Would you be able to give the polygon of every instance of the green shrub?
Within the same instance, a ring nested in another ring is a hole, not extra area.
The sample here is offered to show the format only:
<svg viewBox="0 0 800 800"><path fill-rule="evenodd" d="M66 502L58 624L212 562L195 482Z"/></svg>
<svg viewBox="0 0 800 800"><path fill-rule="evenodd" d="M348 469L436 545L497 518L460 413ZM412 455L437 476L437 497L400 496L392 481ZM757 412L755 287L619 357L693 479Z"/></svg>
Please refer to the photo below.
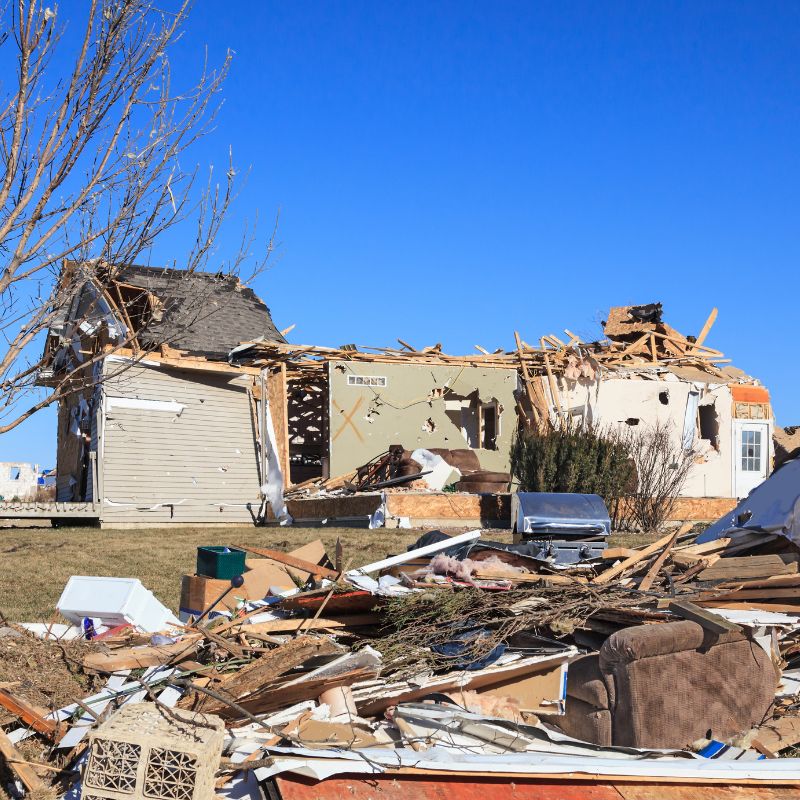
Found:
<svg viewBox="0 0 800 800"><path fill-rule="evenodd" d="M608 507L614 523L620 510L620 499L636 487L636 471L627 442L622 435L614 431L603 431L593 424L566 423L558 428L545 431L527 430L516 437L511 450L511 469L521 491L591 493L600 495Z"/></svg>

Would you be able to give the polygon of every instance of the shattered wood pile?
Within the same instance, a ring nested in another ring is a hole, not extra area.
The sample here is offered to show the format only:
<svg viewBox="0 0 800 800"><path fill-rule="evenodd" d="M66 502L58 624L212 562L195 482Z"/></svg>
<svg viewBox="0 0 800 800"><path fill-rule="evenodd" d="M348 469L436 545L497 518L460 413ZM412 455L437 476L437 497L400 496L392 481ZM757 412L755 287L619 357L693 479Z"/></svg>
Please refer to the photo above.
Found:
<svg viewBox="0 0 800 800"><path fill-rule="evenodd" d="M3 779L12 793L52 790L73 797L81 781L85 797L211 800L215 794L259 798L262 785L357 775L400 779L457 780L459 774L517 782L532 779L715 784L800 785L800 764L791 756L800 738L800 553L785 537L744 531L700 545L686 526L642 548L608 548L601 559L564 567L525 554L524 547L489 541L476 531L449 538L435 531L424 535L412 550L353 570L343 565L347 552L313 562L273 550L256 551L275 570L292 570L302 587L270 591L211 618L212 602L197 619L150 634L127 605L127 622L64 610L71 620L91 616L95 638L85 641L82 627L48 624L4 627L0 639ZM28 668L37 660L64 666L44 678ZM603 696L603 684L614 687L614 698Z"/></svg>

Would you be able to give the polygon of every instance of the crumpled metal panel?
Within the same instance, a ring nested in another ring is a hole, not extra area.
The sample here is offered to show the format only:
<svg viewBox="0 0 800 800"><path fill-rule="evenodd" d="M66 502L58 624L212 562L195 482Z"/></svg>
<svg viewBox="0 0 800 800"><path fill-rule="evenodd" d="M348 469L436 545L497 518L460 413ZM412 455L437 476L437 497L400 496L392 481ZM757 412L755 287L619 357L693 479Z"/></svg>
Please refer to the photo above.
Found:
<svg viewBox="0 0 800 800"><path fill-rule="evenodd" d="M698 544L724 537L735 531L749 531L783 535L800 546L800 459L795 459L787 462L756 488L730 512L724 515L697 538Z"/></svg>

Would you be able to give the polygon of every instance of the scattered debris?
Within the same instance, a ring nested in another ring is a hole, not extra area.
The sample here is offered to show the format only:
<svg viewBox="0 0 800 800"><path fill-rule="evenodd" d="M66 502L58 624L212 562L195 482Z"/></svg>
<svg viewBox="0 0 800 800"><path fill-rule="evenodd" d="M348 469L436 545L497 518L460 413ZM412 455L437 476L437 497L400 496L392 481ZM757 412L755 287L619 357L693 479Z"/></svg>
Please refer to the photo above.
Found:
<svg viewBox="0 0 800 800"><path fill-rule="evenodd" d="M85 798L145 797L160 800L211 800L213 794L259 798L259 784L365 773L401 779L408 768L435 781L457 772L564 779L585 772L599 780L800 785L793 749L800 739L800 561L794 541L759 530L737 530L703 543L684 527L643 548L613 548L567 564L525 542L505 546L474 531L452 537L429 531L407 552L352 569L337 551L334 566L318 542L291 553L250 547L243 577L192 576L245 595L223 604L209 591L208 605L185 613L183 625L169 618L156 633L130 609L132 596L160 606L136 581L72 578L63 595L73 597L77 587L94 587L93 604L61 602L74 626L37 625L36 635L11 625L0 639L0 748L9 792L75 794L82 783ZM246 548L202 548L200 570L225 576ZM38 649L65 674L26 675ZM78 607L98 616L91 632L80 618Z"/></svg>

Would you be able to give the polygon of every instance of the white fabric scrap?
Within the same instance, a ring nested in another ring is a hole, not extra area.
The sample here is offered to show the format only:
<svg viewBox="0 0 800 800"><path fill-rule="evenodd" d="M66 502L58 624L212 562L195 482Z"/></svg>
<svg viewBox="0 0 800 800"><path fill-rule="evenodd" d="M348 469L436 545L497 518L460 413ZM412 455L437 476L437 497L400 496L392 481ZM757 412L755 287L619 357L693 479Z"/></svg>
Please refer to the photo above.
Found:
<svg viewBox="0 0 800 800"><path fill-rule="evenodd" d="M293 519L289 513L284 498L284 477L281 470L274 427L268 400L265 401L265 411L267 435L266 440L267 468L266 482L261 486L261 492L268 499L274 515L280 525L289 525L293 524Z"/></svg>

